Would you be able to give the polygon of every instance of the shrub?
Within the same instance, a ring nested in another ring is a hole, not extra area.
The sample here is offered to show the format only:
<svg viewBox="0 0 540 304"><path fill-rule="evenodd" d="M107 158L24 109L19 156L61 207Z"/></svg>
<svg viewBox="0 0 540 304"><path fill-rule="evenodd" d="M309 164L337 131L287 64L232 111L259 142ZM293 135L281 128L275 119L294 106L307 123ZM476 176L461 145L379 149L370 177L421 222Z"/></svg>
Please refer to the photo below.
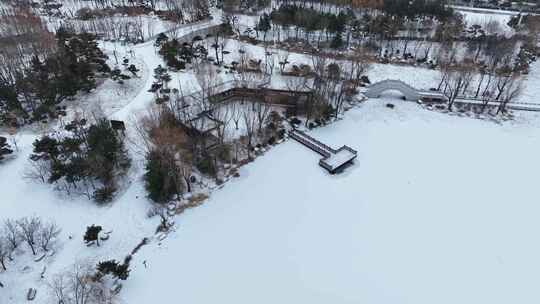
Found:
<svg viewBox="0 0 540 304"><path fill-rule="evenodd" d="M222 145L215 150L216 151L216 155L218 159L224 162L229 162L231 158L231 147L228 145L224 145L226 144Z"/></svg>
<svg viewBox="0 0 540 304"><path fill-rule="evenodd" d="M277 133L277 135L279 139L283 139L285 136L286 130L284 129L280 129Z"/></svg>
<svg viewBox="0 0 540 304"><path fill-rule="evenodd" d="M297 118L296 117L292 117L290 120L290 123L294 125L300 125L301 123L301 121Z"/></svg>
<svg viewBox="0 0 540 304"><path fill-rule="evenodd" d="M211 156L207 155L197 162L196 166L199 171L204 174L214 177L217 175L217 169Z"/></svg>
<svg viewBox="0 0 540 304"><path fill-rule="evenodd" d="M129 269L129 263L127 263L121 264L115 260L107 260L109 261L105 261L98 263L97 267L96 267L98 271L98 276L103 276L108 274L112 275L117 278L122 280L126 280L128 278L130 270Z"/></svg>
<svg viewBox="0 0 540 304"><path fill-rule="evenodd" d="M93 198L96 202L101 203L106 203L112 201L112 200L117 189L113 186L111 185L109 186L104 186L94 191Z"/></svg>
<svg viewBox="0 0 540 304"><path fill-rule="evenodd" d="M95 241L98 247L99 247L99 234L102 230L102 228L101 226L91 225L92 226L88 226L84 236L83 238L85 242L87 245Z"/></svg>

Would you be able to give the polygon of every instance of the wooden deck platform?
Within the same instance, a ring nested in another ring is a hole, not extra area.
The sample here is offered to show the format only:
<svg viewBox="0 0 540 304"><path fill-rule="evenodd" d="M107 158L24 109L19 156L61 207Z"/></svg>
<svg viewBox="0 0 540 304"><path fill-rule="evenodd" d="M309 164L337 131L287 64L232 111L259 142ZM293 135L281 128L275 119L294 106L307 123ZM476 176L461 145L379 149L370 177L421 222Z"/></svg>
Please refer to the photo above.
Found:
<svg viewBox="0 0 540 304"><path fill-rule="evenodd" d="M299 130L289 131L289 136L310 149L324 157L319 161L319 165L328 171L329 173L334 174L340 172L344 167L353 162L353 161L357 156L357 151L345 145L338 149L337 150L330 147L310 136L304 132Z"/></svg>

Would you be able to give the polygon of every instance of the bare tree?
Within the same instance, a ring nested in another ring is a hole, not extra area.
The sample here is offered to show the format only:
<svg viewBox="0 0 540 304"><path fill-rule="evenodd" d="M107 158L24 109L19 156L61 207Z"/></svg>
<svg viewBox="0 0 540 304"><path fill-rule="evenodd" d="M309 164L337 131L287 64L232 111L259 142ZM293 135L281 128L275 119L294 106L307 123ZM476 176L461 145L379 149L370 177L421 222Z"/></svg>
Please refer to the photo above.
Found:
<svg viewBox="0 0 540 304"><path fill-rule="evenodd" d="M41 219L37 217L33 217L29 218L25 217L17 221L17 223L20 229L20 236L28 245L31 249L34 256L36 253L36 249L35 247L39 237L39 232L41 231L42 225Z"/></svg>
<svg viewBox="0 0 540 304"><path fill-rule="evenodd" d="M199 93L196 97L196 100L199 112L208 111L211 107L210 99L214 94L217 86L220 82L214 67L208 64L200 64L195 71L195 75L201 89Z"/></svg>
<svg viewBox="0 0 540 304"><path fill-rule="evenodd" d="M504 91L499 95L499 106L497 110L497 114L501 113L505 113L507 109L507 104L516 99L522 93L523 87L523 79L518 76L519 75L515 75L509 78L508 82L505 87Z"/></svg>
<svg viewBox="0 0 540 304"><path fill-rule="evenodd" d="M253 87L254 82L256 77L250 66L250 62L252 62L252 57L250 53L246 48L242 46L239 50L239 61L237 69L237 74L234 74L235 79L238 86L248 88Z"/></svg>
<svg viewBox="0 0 540 304"><path fill-rule="evenodd" d="M243 117L244 123L246 130L246 134L247 144L246 142L248 153L248 158L250 155L250 151L253 146L253 139L255 134L256 128L256 121L257 123L256 116L249 112L251 111L247 109L245 109L243 113Z"/></svg>
<svg viewBox="0 0 540 304"><path fill-rule="evenodd" d="M49 250L49 246L52 240L53 240L60 234L61 230L54 222L51 222L44 224L39 234L39 244L41 248L44 252Z"/></svg>
<svg viewBox="0 0 540 304"><path fill-rule="evenodd" d="M221 144L223 144L227 135L228 127L233 116L228 103L219 106L212 111L212 117L216 120L218 125L216 130L218 139Z"/></svg>
<svg viewBox="0 0 540 304"><path fill-rule="evenodd" d="M2 266L3 270L6 271L7 269L5 265L5 261L6 259L9 255L9 250L8 246L9 246L8 242L0 235L0 266Z"/></svg>
<svg viewBox="0 0 540 304"><path fill-rule="evenodd" d="M257 130L258 134L261 134L262 130L263 127L270 112L271 106L265 102L253 102L253 105L256 116L257 122Z"/></svg>
<svg viewBox="0 0 540 304"><path fill-rule="evenodd" d="M192 152L193 140L188 135L183 127L179 126L177 118L173 112L167 107L154 106L148 110L146 114L138 119L135 124L135 129L141 142L142 150L145 155L153 151L160 154L168 169L173 182L177 185L181 182L180 179L183 179L187 187L187 191L191 193L191 183L190 179L193 165L193 150ZM178 187L179 194L181 187Z"/></svg>
<svg viewBox="0 0 540 304"><path fill-rule="evenodd" d="M308 79L305 77L289 77L287 80L287 87L289 91L295 92L296 96L296 98L299 98L300 94L305 91L308 87ZM306 127L308 123L313 116L314 115L314 111L315 105L311 102L307 102L305 105Z"/></svg>
<svg viewBox="0 0 540 304"><path fill-rule="evenodd" d="M231 111L231 115L232 121L233 121L235 126L235 130L238 130L239 128L239 123L242 117L242 107L243 103L241 104L240 104L236 101L234 101L230 103Z"/></svg>
<svg viewBox="0 0 540 304"><path fill-rule="evenodd" d="M359 83L361 76L365 74L368 70L370 66L370 60L367 54L367 51L361 48L357 48L354 52L351 57L351 68L349 74L349 79L357 86Z"/></svg>
<svg viewBox="0 0 540 304"><path fill-rule="evenodd" d="M23 178L43 183L46 183L49 177L51 171L49 166L51 166L49 162L45 160L41 160L37 161L29 161L29 165L24 170L23 174Z"/></svg>
<svg viewBox="0 0 540 304"><path fill-rule="evenodd" d="M490 20L486 22L484 26L485 30L488 35L497 35L501 33L501 26L499 22L495 19L490 19Z"/></svg>
<svg viewBox="0 0 540 304"><path fill-rule="evenodd" d="M56 303L61 304L67 304L71 302L68 296L69 294L69 289L67 275L62 273L53 276L53 277L47 284L52 297Z"/></svg>
<svg viewBox="0 0 540 304"><path fill-rule="evenodd" d="M445 89L443 92L448 99L448 110L451 111L454 103L456 99L462 91L465 86L472 80L474 70L472 66L468 64L458 64L460 65L450 66L446 69L441 71L443 80L445 84Z"/></svg>
<svg viewBox="0 0 540 304"><path fill-rule="evenodd" d="M3 236L4 234L5 239L8 243L10 249L10 253L9 257L11 261L12 257L11 259L11 253L17 249L22 239L20 238L18 226L16 222L16 221L10 219L6 219L4 223Z"/></svg>
<svg viewBox="0 0 540 304"><path fill-rule="evenodd" d="M71 271L64 272L56 275L48 282L49 291L54 301L60 304L90 304L111 303L114 298L114 293L95 275L95 267L88 262L77 262L73 267Z"/></svg>
<svg viewBox="0 0 540 304"><path fill-rule="evenodd" d="M280 72L283 74L285 70L286 65L290 63L288 60L290 55L289 51L280 51L282 52L278 52L278 63L280 68Z"/></svg>

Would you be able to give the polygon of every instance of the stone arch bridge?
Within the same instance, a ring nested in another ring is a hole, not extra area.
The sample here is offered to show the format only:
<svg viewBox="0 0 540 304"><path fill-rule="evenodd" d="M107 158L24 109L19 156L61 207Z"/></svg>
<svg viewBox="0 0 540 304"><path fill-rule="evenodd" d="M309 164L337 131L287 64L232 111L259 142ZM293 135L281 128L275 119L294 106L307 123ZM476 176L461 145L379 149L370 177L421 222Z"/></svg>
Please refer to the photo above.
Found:
<svg viewBox="0 0 540 304"><path fill-rule="evenodd" d="M446 101L447 99L442 93L433 91L427 91L419 90L400 80L386 79L388 80L383 80L370 85L364 95L369 98L376 98L380 97L383 92L390 90L396 90L402 93L406 100L415 101L423 100L424 101Z"/></svg>

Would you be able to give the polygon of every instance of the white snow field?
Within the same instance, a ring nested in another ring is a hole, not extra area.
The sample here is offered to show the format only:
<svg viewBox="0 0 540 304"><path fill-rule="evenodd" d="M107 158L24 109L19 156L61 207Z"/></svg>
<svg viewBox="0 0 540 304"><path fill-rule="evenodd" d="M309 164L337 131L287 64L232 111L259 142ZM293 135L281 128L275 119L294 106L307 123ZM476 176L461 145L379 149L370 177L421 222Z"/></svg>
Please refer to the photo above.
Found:
<svg viewBox="0 0 540 304"><path fill-rule="evenodd" d="M522 114L513 122L494 123L427 111L415 104L393 99L377 99L345 113L343 120L309 133L330 146L349 145L359 152L355 165L332 177L317 165L321 157L292 140L277 146L240 171L241 176L213 193L207 203L176 217L177 229L164 242L153 238L132 260L130 277L122 290L120 303L138 304L157 303L359 303L540 303L540 247L536 234L540 227L536 188L539 169L540 115ZM158 224L158 218L147 219L147 211L151 207L142 184L143 157L130 140L128 145L133 159L129 180L114 202L105 206L97 206L83 197L64 197L50 187L23 179L33 142L42 132L30 129L20 132L16 157L0 165L0 220L37 215L45 221L55 220L62 229L55 255L36 263L25 247L8 266L8 271L0 273L0 304L24 304L28 288L37 288L36 304L50 304L45 281L80 260L122 259L145 237L152 237ZM76 104L82 112L97 104L109 118L127 121L129 135L135 117L153 104L153 94L147 91L152 82L152 70L163 62L150 42L131 47L102 43L104 49L110 56L115 49L121 58L132 50L135 58L131 59L141 70L139 77L120 89L110 80ZM437 85L438 71L414 67L374 64L368 74L373 82L389 78L402 80L418 88L426 89ZM85 228L92 224L102 225L105 231L112 230L111 238L99 247L85 247L82 238ZM535 102L539 95L540 63L534 63L520 101ZM173 73L171 83L189 92L199 89L193 71ZM311 62L310 56L290 53L289 61L294 64ZM250 46L249 51L260 59L265 55L263 47ZM228 48L235 51L242 44L230 41ZM44 266L48 267L43 280L39 277ZM388 101L397 107L392 110L385 107ZM220 80L225 81L232 76L220 74ZM179 31L188 32L194 29L186 27ZM209 26L210 22L193 27Z"/></svg>
<svg viewBox="0 0 540 304"><path fill-rule="evenodd" d="M339 175L329 175L317 165L320 156L291 140L278 146L240 171L241 177L212 194L210 200L201 207L187 211L178 219L178 231L160 247L144 246L137 259L148 261L148 269L136 263L122 294L126 304L160 303L394 303L453 303L538 303L540 299L540 244L537 240L540 229L537 178L540 167L538 152L540 145L540 129L536 126L539 117L502 124L442 114L421 109L419 105L386 97L369 100L359 108L347 112L344 119L330 126L314 130L310 134L332 146L346 144L358 150L357 162ZM387 101L396 104L396 109L385 108Z"/></svg>

